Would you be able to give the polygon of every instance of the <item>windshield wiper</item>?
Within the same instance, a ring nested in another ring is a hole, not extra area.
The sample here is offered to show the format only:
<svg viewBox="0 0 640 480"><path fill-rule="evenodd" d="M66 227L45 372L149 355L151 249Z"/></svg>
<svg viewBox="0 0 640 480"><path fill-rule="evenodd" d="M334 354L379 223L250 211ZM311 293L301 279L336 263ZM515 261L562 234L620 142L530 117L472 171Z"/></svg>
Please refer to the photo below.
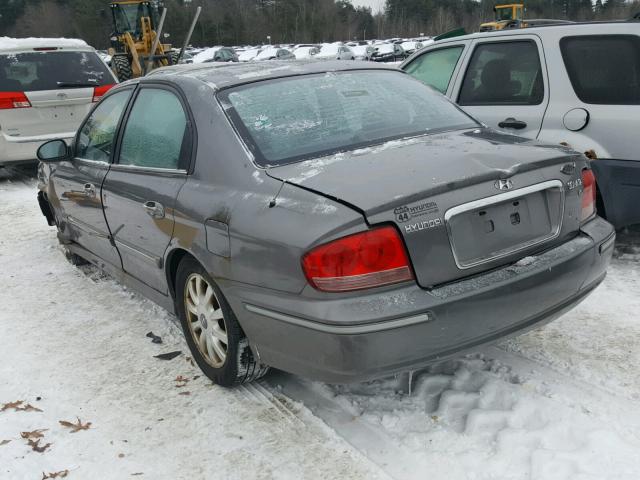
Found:
<svg viewBox="0 0 640 480"><path fill-rule="evenodd" d="M91 82L56 82L58 87L61 88L79 88L94 87L99 86L97 82L89 83Z"/></svg>

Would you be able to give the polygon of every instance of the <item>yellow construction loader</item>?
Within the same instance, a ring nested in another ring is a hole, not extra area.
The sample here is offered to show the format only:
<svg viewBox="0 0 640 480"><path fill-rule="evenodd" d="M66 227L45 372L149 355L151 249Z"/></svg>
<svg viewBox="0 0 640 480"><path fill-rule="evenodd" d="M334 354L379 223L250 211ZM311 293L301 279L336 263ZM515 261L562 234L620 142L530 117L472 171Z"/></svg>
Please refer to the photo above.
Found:
<svg viewBox="0 0 640 480"><path fill-rule="evenodd" d="M113 21L113 30L109 52L111 56L111 67L120 82L142 76L154 68L171 65L178 63L190 38L201 10L199 6L184 45L179 52L171 49L171 45L161 42L162 29L167 11L164 7L158 23L158 9L155 2L147 0L115 0L110 3Z"/></svg>
<svg viewBox="0 0 640 480"><path fill-rule="evenodd" d="M486 31L501 30L507 28L521 28L526 26L524 23L524 4L504 4L494 6L495 20L491 22L481 23L480 28L481 32Z"/></svg>

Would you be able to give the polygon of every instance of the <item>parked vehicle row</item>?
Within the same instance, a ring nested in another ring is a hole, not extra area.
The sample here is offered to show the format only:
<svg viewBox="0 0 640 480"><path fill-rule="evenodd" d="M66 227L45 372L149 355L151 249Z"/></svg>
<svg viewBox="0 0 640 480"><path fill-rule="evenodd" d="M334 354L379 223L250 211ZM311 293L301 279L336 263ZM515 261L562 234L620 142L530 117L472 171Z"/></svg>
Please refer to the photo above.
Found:
<svg viewBox="0 0 640 480"><path fill-rule="evenodd" d="M278 46L266 45L258 47L224 47L220 46L203 49L190 50L193 55L193 62L198 63L211 62L242 61L287 60L321 59L326 60L368 60L388 62L399 62L432 41L401 40L392 41L379 41L341 42L314 44L282 45Z"/></svg>

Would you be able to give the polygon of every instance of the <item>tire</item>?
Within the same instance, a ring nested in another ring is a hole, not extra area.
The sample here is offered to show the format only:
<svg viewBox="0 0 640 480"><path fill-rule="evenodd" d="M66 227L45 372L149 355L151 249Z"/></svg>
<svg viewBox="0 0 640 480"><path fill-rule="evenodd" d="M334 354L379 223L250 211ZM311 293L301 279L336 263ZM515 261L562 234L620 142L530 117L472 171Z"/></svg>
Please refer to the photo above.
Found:
<svg viewBox="0 0 640 480"><path fill-rule="evenodd" d="M112 57L112 68L116 76L120 82L125 82L123 81L130 80L133 76L130 61L126 54L117 54Z"/></svg>
<svg viewBox="0 0 640 480"><path fill-rule="evenodd" d="M177 65L178 63L178 59L180 52L171 51L170 56L170 65Z"/></svg>
<svg viewBox="0 0 640 480"><path fill-rule="evenodd" d="M179 264L176 275L176 308L188 346L194 359L204 374L216 384L226 387L230 387L253 381L267 373L268 367L260 364L255 360L247 339L239 324L235 315L219 288L201 265L191 257L186 257Z"/></svg>

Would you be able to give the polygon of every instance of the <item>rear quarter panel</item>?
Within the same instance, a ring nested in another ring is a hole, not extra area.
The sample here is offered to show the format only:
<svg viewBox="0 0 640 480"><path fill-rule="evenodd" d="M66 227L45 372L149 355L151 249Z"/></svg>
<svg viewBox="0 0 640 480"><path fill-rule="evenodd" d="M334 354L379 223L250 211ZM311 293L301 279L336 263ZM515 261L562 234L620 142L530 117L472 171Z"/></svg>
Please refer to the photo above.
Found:
<svg viewBox="0 0 640 480"><path fill-rule="evenodd" d="M179 248L193 254L217 280L239 282L287 292L301 292L307 283L300 264L302 254L313 245L353 228L367 228L363 217L345 206L270 177L252 162L252 157L238 138L217 101L211 88L201 83L186 82L183 87L195 117L198 136L197 155L191 173L176 202L174 235L167 253ZM228 234L228 245L223 239Z"/></svg>

